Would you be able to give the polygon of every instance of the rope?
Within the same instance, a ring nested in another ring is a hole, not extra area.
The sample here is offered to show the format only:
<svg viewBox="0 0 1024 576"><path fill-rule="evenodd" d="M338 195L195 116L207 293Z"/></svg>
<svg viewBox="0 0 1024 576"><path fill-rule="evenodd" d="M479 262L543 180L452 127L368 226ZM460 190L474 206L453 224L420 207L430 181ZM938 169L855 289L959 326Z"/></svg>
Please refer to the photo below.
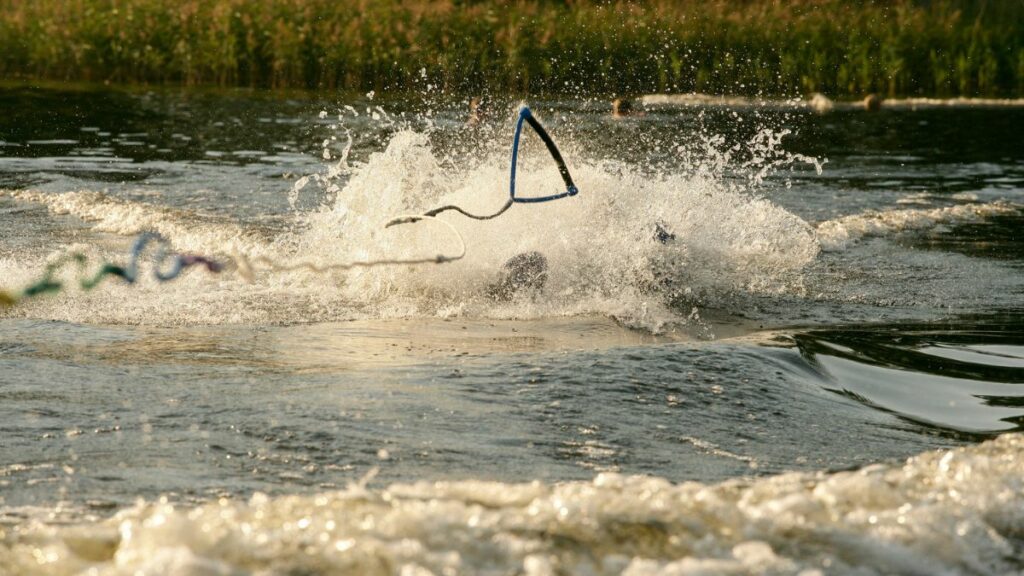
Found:
<svg viewBox="0 0 1024 576"><path fill-rule="evenodd" d="M540 203L576 195L578 190L573 181L566 165L556 145L543 127L533 116L528 107L521 108L513 141L510 181L510 198L513 202L528 203ZM540 197L517 197L515 193L515 185L521 132L524 121L528 123L544 143L556 164L567 189L563 193Z"/></svg>
<svg viewBox="0 0 1024 576"><path fill-rule="evenodd" d="M451 257L439 253L436 257L409 259L379 259L320 265L309 261L301 261L289 264L281 263L264 256L250 258L240 253L233 253L231 257L235 261L237 273L251 283L255 278L255 272L254 263L259 264L267 269L277 272L287 272L305 269L317 273L384 266L432 264L442 264L463 259L467 251L464 239L457 229L451 224L440 219L425 215L404 215L395 218L385 224L384 229L397 224L417 222L424 220L428 220L442 224L459 240L459 253Z"/></svg>
<svg viewBox="0 0 1024 576"><path fill-rule="evenodd" d="M509 199L496 213L488 215L474 215L455 205L448 205L433 209L428 211L423 214L424 217L436 216L436 215L446 211L453 210L458 212L472 219L481 220L489 220L497 217L501 215L513 205L514 201L513 199Z"/></svg>
<svg viewBox="0 0 1024 576"><path fill-rule="evenodd" d="M157 248L152 258L154 276L161 282L167 282L176 278L189 267L202 264L210 273L220 273L224 267L222 263L203 256L187 254L173 254L168 251L169 243L159 233L145 232L138 235L131 249L128 266L122 266L104 261L93 275L87 275L89 257L79 252L69 252L47 265L41 277L17 294L6 291L0 291L0 306L12 306L23 299L61 291L64 286L63 282L55 278L58 273L69 265L74 265L77 270L77 282L82 290L89 291L99 285L106 276L117 276L129 284L134 284L138 279L138 261L150 243L157 243ZM172 266L166 271L161 271L161 267L169 258Z"/></svg>
<svg viewBox="0 0 1024 576"><path fill-rule="evenodd" d="M467 217L477 220L488 220L493 219L505 213L515 203L537 203L546 202L576 195L578 190L564 161L557 146L545 129L533 115L528 107L524 106L520 108L513 139L510 169L509 200L496 212L489 215L475 215L455 205L447 205L424 212L423 216L435 216L446 211L455 211ZM542 197L517 197L515 192L521 136L524 122L530 126L540 137L558 168L566 188L564 192ZM396 223L411 223L392 221L389 225Z"/></svg>
<svg viewBox="0 0 1024 576"><path fill-rule="evenodd" d="M442 264L463 259L467 250L463 237L453 225L435 217L440 213L454 211L475 220L490 220L502 215L516 203L539 203L576 195L578 190L557 147L544 128L532 115L528 107L523 106L520 110L513 139L509 193L509 200L496 212L489 215L475 215L455 205L441 206L421 214L396 216L384 224L384 228L427 221L437 222L445 226L459 241L459 254L452 256L440 254L434 257L409 259L381 259L329 264L319 264L309 261L282 263L265 256L251 257L239 252L233 252L228 258L235 263L234 271L249 283L255 280L258 267L276 272L307 270L316 273L322 273L380 266ZM58 273L69 265L74 265L77 270L77 283L84 292L96 288L107 276L115 276L132 285L139 279L139 259L151 243L157 244L152 259L154 277L162 283L174 280L190 267L203 266L211 273L220 273L226 269L226 263L202 255L172 253L168 241L156 232L143 232L137 236L130 252L127 267L104 261L93 275L86 274L90 258L79 252L66 253L46 266L41 277L18 293L0 290L0 308L12 306L25 299L58 292L64 289L64 283L57 278ZM515 184L523 123L528 124L543 141L558 168L566 187L565 192L541 197L516 197ZM169 261L171 265L164 271L160 270Z"/></svg>
<svg viewBox="0 0 1024 576"><path fill-rule="evenodd" d="M132 285L139 279L138 261L148 244L155 242L158 246L152 260L154 276L161 284L175 279L191 266L202 265L211 273L220 273L226 269L226 263L200 255L169 253L169 242L159 234L152 232L144 232L138 236L131 249L128 266L123 266L104 261L93 275L87 273L89 257L79 252L66 253L46 266L41 277L17 294L0 290L0 307L13 306L23 299L59 292L64 289L64 283L57 278L58 273L73 263L77 270L77 283L83 291L90 291L96 287L108 276L115 276ZM277 272L288 272L306 269L316 273L380 266L435 264L452 262L463 258L467 252L464 238L453 225L437 218L420 215L406 215L393 220L384 226L388 227L399 220L421 221L429 220L443 224L459 241L459 252L455 255L442 255L426 258L365 260L321 265L308 261L282 263L265 256L251 257L239 252L233 252L229 258L235 265L235 272L248 282L254 282L256 275L256 265ZM170 259L171 264L167 271L161 271L161 267Z"/></svg>

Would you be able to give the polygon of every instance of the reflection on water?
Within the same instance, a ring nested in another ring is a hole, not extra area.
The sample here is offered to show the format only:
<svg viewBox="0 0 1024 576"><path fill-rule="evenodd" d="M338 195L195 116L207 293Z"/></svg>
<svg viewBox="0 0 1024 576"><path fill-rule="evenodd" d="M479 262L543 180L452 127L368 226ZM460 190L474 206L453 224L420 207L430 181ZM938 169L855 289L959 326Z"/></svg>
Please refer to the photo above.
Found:
<svg viewBox="0 0 1024 576"><path fill-rule="evenodd" d="M967 319L963 323L874 326L855 329L814 330L793 336L801 352L825 381L827 388L863 403L940 432L975 437L1022 429L1024 425L1024 326L1018 313L993 318Z"/></svg>
<svg viewBox="0 0 1024 576"><path fill-rule="evenodd" d="M981 222L964 223L951 227L941 227L904 239L900 243L913 247L943 252L953 252L999 260L1020 267L1024 264L1024 245L1021 241L1020 232L1024 223L1024 211L1013 214L998 215Z"/></svg>

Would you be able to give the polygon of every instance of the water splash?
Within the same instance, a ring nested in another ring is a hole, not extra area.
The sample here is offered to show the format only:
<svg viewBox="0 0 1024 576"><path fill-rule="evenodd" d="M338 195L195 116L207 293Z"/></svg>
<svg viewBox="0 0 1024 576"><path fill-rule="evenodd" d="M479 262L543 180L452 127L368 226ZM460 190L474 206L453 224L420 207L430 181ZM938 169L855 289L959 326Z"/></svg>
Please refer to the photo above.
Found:
<svg viewBox="0 0 1024 576"><path fill-rule="evenodd" d="M849 472L788 475L710 485L691 482L675 484L662 478L602 473L590 482L508 484L473 480L390 485L378 489L360 481L341 491L272 498L257 493L248 502L227 498L192 508L165 501L142 502L107 519L57 527L37 521L0 529L0 564L19 574L76 574L95 569L111 575L146 573L227 574L236 572L402 574L486 573L667 575L684 573L777 574L1007 574L1021 570L1019 534L1024 530L1024 493L1020 489L1024 437L1011 433L977 446L922 454L897 465L880 464Z"/></svg>
<svg viewBox="0 0 1024 576"><path fill-rule="evenodd" d="M778 170L807 162L821 168L817 160L785 152L781 142L788 132L759 129L745 144L728 146L723 139L704 130L676 146L673 166L652 166L586 156L572 140L570 130L552 131L564 148L581 194L552 204L517 206L495 221L472 222L453 214L441 215L466 239L468 251L464 260L443 266L360 270L323 277L300 271L263 279L249 287L230 280L204 286L200 315L167 311L149 320L159 323L232 322L241 319L286 323L362 318L446 317L527 318L594 314L614 317L626 324L656 331L686 321L694 305L710 305L733 293L771 294L802 290L801 269L816 257L820 246L810 225L759 194L764 180ZM112 198L92 192L15 192L16 199L45 203L54 213L70 214L92 222L96 231L130 234L152 229L170 238L177 249L203 253L235 251L276 260L304 258L323 268L339 261L431 258L451 248L447 239L428 227L406 226L384 233L380 227L395 215L421 212L441 204L456 204L474 212L490 212L507 200L508 134L500 130L473 130L471 142L445 143L445 130L431 117L400 121L377 105L366 112L377 119L370 130L389 129L386 145L359 162L350 158L353 142L361 137L345 124L359 111L343 111L332 126L338 136L324 139L324 171L298 179L287 195L294 212L292 231L269 237L259 229L189 212ZM542 251L551 266L544 293L523 293L507 303L489 299L488 290L505 260L526 251ZM101 295L73 295L23 313L79 321L141 322L115 290L105 303ZM526 138L518 181L525 194L542 195L555 191L562 182L538 142ZM189 285L145 304L149 311L190 299ZM320 207L302 211L299 200L303 193L320 199ZM26 274L16 265L5 265L10 278Z"/></svg>
<svg viewBox="0 0 1024 576"><path fill-rule="evenodd" d="M379 302L393 298L415 303L424 314L443 314L458 302L459 313L513 317L587 313L637 315L661 305L669 293L708 294L723 290L782 290L791 285L791 275L816 256L817 248L811 228L800 219L749 191L780 166L813 159L778 152L784 132L761 131L742 150L720 150L719 142L706 142L700 159L685 146L679 150L687 168L683 171L651 173L647 168L613 160L569 158L582 194L551 205L518 206L495 222L477 223L450 216L471 245L468 257L450 270L368 271L350 278L350 285L362 296ZM439 154L424 131L400 130L382 152L373 154L353 172L331 207L302 216L305 231L290 239L293 249L314 254L326 250L365 251L367 257L390 251L407 257L429 242L412 231L385 239L375 232L381 214L422 211L438 204L458 204L472 211L489 212L505 200L507 161L497 141L488 156L468 166ZM523 251L541 250L552 264L548 293L505 306L486 301L486 287L505 260ZM550 194L558 184L557 176L538 153L533 162L525 161L520 185L539 194ZM750 175L746 185L722 176L727 169ZM658 241L658 226L670 231L675 240L666 244Z"/></svg>

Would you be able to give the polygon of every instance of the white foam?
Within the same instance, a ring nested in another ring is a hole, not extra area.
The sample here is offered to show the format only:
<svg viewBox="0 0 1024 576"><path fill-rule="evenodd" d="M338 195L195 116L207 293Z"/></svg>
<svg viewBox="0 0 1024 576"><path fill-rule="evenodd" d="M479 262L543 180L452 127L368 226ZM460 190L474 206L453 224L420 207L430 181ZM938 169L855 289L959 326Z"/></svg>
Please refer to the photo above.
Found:
<svg viewBox="0 0 1024 576"><path fill-rule="evenodd" d="M423 312L437 314L455 304L475 314L532 316L553 314L614 313L614 307L631 308L635 312L659 299L642 289L656 285L655 269L671 268L665 275L680 286L702 291L778 289L784 277L812 260L818 251L809 225L767 200L724 185L719 173L649 174L623 163L576 160L571 167L581 195L552 203L515 206L498 220L478 222L450 212L441 216L460 229L470 249L466 259L442 268L378 269L352 274L348 287L371 299L395 298L416 301ZM495 156L468 169L452 169L436 157L423 134L400 131L383 152L373 155L348 181L331 209L307 216L307 232L294 239L298 251L318 254L330 249L367 257L412 257L442 253L441 238L420 227L408 226L381 234L382 215L415 212L452 203L479 214L492 213L507 197L507 159ZM544 298L504 309L478 298L506 258L528 250L541 250L549 260L551 273ZM525 194L547 194L557 191L558 175L543 159L524 165L517 179ZM677 234L677 241L666 246L655 240L656 222Z"/></svg>
<svg viewBox="0 0 1024 576"><path fill-rule="evenodd" d="M679 94L652 94L641 96L641 102L647 106L713 107L728 108L745 108L749 107L766 108L800 108L811 107L811 101L805 101L799 98L781 99L759 98L752 98L740 96L714 95L699 93L681 93Z"/></svg>
<svg viewBox="0 0 1024 576"><path fill-rule="evenodd" d="M683 93L679 94L652 94L641 96L641 102L647 106L665 106L719 108L805 109L825 114L834 110L863 110L867 108L866 101L833 101L823 94L814 93L807 99L797 98L775 99L770 98L714 95L695 93ZM958 98L904 98L878 99L879 107L892 109L911 110L934 108L1007 108L1024 107L1024 99Z"/></svg>
<svg viewBox="0 0 1024 576"><path fill-rule="evenodd" d="M509 484L474 480L390 485L378 490L355 484L344 491L272 498L257 494L249 502L225 498L194 508L163 502L141 503L102 521L59 527L31 521L0 529L0 565L19 575L95 573L106 574L357 573L362 574L529 573L661 575L706 573L755 574L1005 574L1020 571L1020 536L1024 527L1024 436L1008 435L964 449L926 453L895 465L875 465L853 472L782 475L754 481L731 481L715 485L604 473L587 482Z"/></svg>
<svg viewBox="0 0 1024 576"><path fill-rule="evenodd" d="M61 193L50 193L28 190L5 192L11 197L25 201L43 204L54 214L75 216L89 222L96 231L129 236L145 231L154 231L174 240L176 247L185 250L224 250L232 248L253 251L259 250L259 243L240 226L221 222L216 224L205 222L201 214L148 204L117 199L101 192L89 191L77 191Z"/></svg>
<svg viewBox="0 0 1024 576"><path fill-rule="evenodd" d="M957 97L944 99L934 98L921 98L887 99L881 102L882 107L897 108L909 108L914 109L939 107L944 108L962 108L995 107L1003 108L1008 107L1024 107L1024 98L1002 99Z"/></svg>
<svg viewBox="0 0 1024 576"><path fill-rule="evenodd" d="M842 251L865 237L883 236L909 230L928 229L940 224L949 224L975 222L995 216L1019 213L1022 207L1003 201L987 203L974 203L931 209L906 209L879 211L872 210L819 223L816 228L816 235L823 251Z"/></svg>
<svg viewBox="0 0 1024 576"><path fill-rule="evenodd" d="M451 212L441 215L464 235L469 252L464 260L440 266L382 267L323 277L304 272L263 276L251 287L227 275L215 278L195 273L174 284L131 289L108 282L102 290L34 300L14 313L77 321L142 323L303 322L360 318L448 317L533 318L587 314L610 316L632 325L658 331L665 323L686 321L663 307L666 293L708 298L728 291L779 292L799 284L799 272L819 251L810 225L751 190L777 165L808 160L779 152L781 135L762 130L749 144L743 159L731 151L677 173L653 174L622 162L582 159L566 153L581 194L546 204L517 205L499 219L479 223ZM178 250L218 256L235 250L284 261L300 259L322 265L366 259L431 257L453 252L452 240L439 227L422 224L382 228L395 215L421 212L439 205L456 204L474 213L491 213L507 200L508 160L504 138L494 155L466 164L437 154L425 133L402 129L365 162L349 167L345 155L322 174L300 180L289 194L293 204L302 190L314 183L337 201L327 209L296 214L295 231L264 242L258 232L200 214L118 199L96 192L10 192L17 199L45 204L53 213L74 215L91 223L96 231L127 235L154 229L169 238ZM527 250L543 251L551 267L545 293L507 303L493 302L484 295L506 259ZM524 151L518 181L522 195L556 192L561 180L545 152L535 143ZM39 262L4 262L4 278L26 278ZM675 233L677 240L665 246L655 239L656 223ZM739 169L750 176L745 184L721 176L726 169Z"/></svg>

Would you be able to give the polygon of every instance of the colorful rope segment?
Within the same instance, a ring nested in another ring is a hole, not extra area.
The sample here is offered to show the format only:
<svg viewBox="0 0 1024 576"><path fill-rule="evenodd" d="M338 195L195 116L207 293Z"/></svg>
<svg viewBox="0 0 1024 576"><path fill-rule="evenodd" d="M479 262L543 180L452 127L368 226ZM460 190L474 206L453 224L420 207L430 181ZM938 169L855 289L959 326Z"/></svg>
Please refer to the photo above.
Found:
<svg viewBox="0 0 1024 576"><path fill-rule="evenodd" d="M18 293L0 290L0 306L13 306L23 299L60 292L66 284L57 277L60 271L73 264L77 269L77 282L82 290L89 291L96 287L108 276L115 276L130 284L136 283L139 276L139 260L150 243L155 243L157 247L152 259L154 276L161 282L172 281L188 268L197 265L203 265L210 273L220 273L224 267L222 263L203 256L170 253L168 241L158 234L146 231L138 236L132 246L128 266L122 266L107 262L102 263L98 270L90 275L87 270L89 261L87 256L79 252L68 253L47 265L41 277ZM169 260L171 265L165 270L160 270Z"/></svg>
<svg viewBox="0 0 1024 576"><path fill-rule="evenodd" d="M70 265L77 269L77 284L84 292L96 288L108 276L117 277L132 285L139 279L139 261L150 244L157 244L152 259L154 277L162 283L174 280L190 267L200 265L211 273L219 273L229 268L229 262L234 262L234 271L246 281L253 282L257 274L257 265L262 269L280 272L307 270L317 273L383 266L430 264L441 264L455 261L464 257L466 253L465 243L460 233L451 224L429 216L411 215L400 217L388 222L385 226L429 220L442 224L457 238L460 247L458 254L406 259L382 259L329 264L320 264L308 261L287 262L283 263L265 256L252 257L236 252L227 257L223 261L200 255L172 253L168 241L159 234L152 232L141 233L134 241L126 267L104 261L96 272L88 273L89 257L79 252L71 252L63 255L46 266L41 277L18 293L0 290L0 307L9 307L29 298L61 292L67 286L59 277L61 272Z"/></svg>

